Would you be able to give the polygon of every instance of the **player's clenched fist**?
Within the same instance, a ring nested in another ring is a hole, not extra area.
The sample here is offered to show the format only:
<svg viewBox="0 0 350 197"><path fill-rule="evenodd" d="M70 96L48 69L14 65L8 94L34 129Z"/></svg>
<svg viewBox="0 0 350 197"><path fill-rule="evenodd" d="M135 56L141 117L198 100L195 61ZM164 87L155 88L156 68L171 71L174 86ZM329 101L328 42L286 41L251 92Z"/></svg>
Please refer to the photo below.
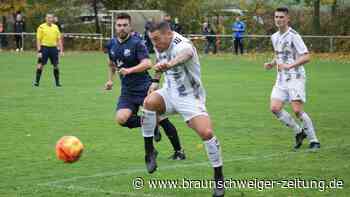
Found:
<svg viewBox="0 0 350 197"><path fill-rule="evenodd" d="M105 90L111 90L113 86L113 81L108 80L105 85Z"/></svg>
<svg viewBox="0 0 350 197"><path fill-rule="evenodd" d="M170 65L166 62L160 62L156 64L153 66L153 69L158 72L163 72L167 70L169 66Z"/></svg>
<svg viewBox="0 0 350 197"><path fill-rule="evenodd" d="M131 73L130 69L126 68L121 68L117 71L122 75L125 76Z"/></svg>
<svg viewBox="0 0 350 197"><path fill-rule="evenodd" d="M274 67L274 64L271 62L267 62L269 63L264 63L264 68L268 70Z"/></svg>

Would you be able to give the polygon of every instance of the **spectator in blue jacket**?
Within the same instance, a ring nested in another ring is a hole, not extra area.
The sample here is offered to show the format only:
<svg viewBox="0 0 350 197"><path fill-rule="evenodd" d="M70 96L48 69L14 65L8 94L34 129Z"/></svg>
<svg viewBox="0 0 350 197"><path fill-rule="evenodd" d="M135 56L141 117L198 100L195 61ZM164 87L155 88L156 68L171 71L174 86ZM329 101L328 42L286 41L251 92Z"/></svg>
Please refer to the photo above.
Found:
<svg viewBox="0 0 350 197"><path fill-rule="evenodd" d="M243 38L246 27L245 23L242 20L241 22L239 15L238 17L237 15L236 20L232 25L233 34L234 40L234 47L236 55L238 55L238 48L240 49L240 53L243 54L244 49L243 42Z"/></svg>

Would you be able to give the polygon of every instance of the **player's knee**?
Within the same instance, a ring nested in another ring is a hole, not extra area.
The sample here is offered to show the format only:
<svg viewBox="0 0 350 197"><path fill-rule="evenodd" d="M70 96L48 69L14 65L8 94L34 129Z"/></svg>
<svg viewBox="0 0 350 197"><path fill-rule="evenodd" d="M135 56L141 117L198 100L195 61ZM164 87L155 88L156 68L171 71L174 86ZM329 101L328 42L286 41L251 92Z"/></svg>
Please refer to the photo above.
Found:
<svg viewBox="0 0 350 197"><path fill-rule="evenodd" d="M117 114L116 118L115 119L118 124L125 127L126 125L126 123L129 117L125 116L126 115Z"/></svg>
<svg viewBox="0 0 350 197"><path fill-rule="evenodd" d="M42 64L37 64L37 69L42 70L43 66Z"/></svg>
<svg viewBox="0 0 350 197"><path fill-rule="evenodd" d="M157 109L156 110L157 103L155 99L151 96L149 96L145 98L143 105L144 108L151 111L156 111Z"/></svg>
<svg viewBox="0 0 350 197"><path fill-rule="evenodd" d="M205 141L211 139L213 137L213 133L212 129L208 128L203 129L200 133L200 136L203 141Z"/></svg>
<svg viewBox="0 0 350 197"><path fill-rule="evenodd" d="M276 106L271 106L270 110L273 114L277 114L280 113L281 109L280 107Z"/></svg>

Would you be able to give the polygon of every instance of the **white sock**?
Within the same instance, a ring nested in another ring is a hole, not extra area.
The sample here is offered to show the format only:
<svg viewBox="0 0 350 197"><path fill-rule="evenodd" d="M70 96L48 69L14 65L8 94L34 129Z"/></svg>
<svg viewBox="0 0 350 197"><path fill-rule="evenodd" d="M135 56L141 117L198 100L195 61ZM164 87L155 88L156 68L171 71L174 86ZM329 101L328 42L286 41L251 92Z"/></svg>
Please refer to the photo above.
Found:
<svg viewBox="0 0 350 197"><path fill-rule="evenodd" d="M305 131L310 142L318 142L318 140L316 136L314 127L311 119L307 114L308 113L302 112L300 116L300 120L303 122L304 126L306 129Z"/></svg>
<svg viewBox="0 0 350 197"><path fill-rule="evenodd" d="M295 134L297 134L301 132L301 129L299 125L298 124L290 114L286 111L282 109L280 112L276 113L274 113L276 116L278 120L279 120L288 127L292 128Z"/></svg>
<svg viewBox="0 0 350 197"><path fill-rule="evenodd" d="M210 139L204 142L206 149L208 157L213 167L219 167L223 165L222 157L221 154L221 150L219 142L216 138L215 136Z"/></svg>
<svg viewBox="0 0 350 197"><path fill-rule="evenodd" d="M152 137L154 136L154 132L156 125L157 118L156 116L156 112L154 111L152 111L144 109L142 111L141 123L141 127L142 133L144 137Z"/></svg>

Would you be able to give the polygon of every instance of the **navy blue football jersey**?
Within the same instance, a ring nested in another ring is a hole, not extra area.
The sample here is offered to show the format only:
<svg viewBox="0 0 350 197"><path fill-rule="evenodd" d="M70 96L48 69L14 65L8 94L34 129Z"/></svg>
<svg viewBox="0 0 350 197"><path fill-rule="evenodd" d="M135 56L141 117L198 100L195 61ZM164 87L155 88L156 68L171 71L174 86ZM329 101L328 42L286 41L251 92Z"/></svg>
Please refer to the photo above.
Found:
<svg viewBox="0 0 350 197"><path fill-rule="evenodd" d="M143 40L136 36L129 36L129 38L122 42L115 38L111 39L107 47L108 52L110 60L114 62L119 68L128 68L136 66L144 59L149 58L148 50L144 44ZM121 94L125 95L146 96L148 88L151 82L151 78L147 71L139 73L135 73L124 76L120 75L121 83Z"/></svg>

